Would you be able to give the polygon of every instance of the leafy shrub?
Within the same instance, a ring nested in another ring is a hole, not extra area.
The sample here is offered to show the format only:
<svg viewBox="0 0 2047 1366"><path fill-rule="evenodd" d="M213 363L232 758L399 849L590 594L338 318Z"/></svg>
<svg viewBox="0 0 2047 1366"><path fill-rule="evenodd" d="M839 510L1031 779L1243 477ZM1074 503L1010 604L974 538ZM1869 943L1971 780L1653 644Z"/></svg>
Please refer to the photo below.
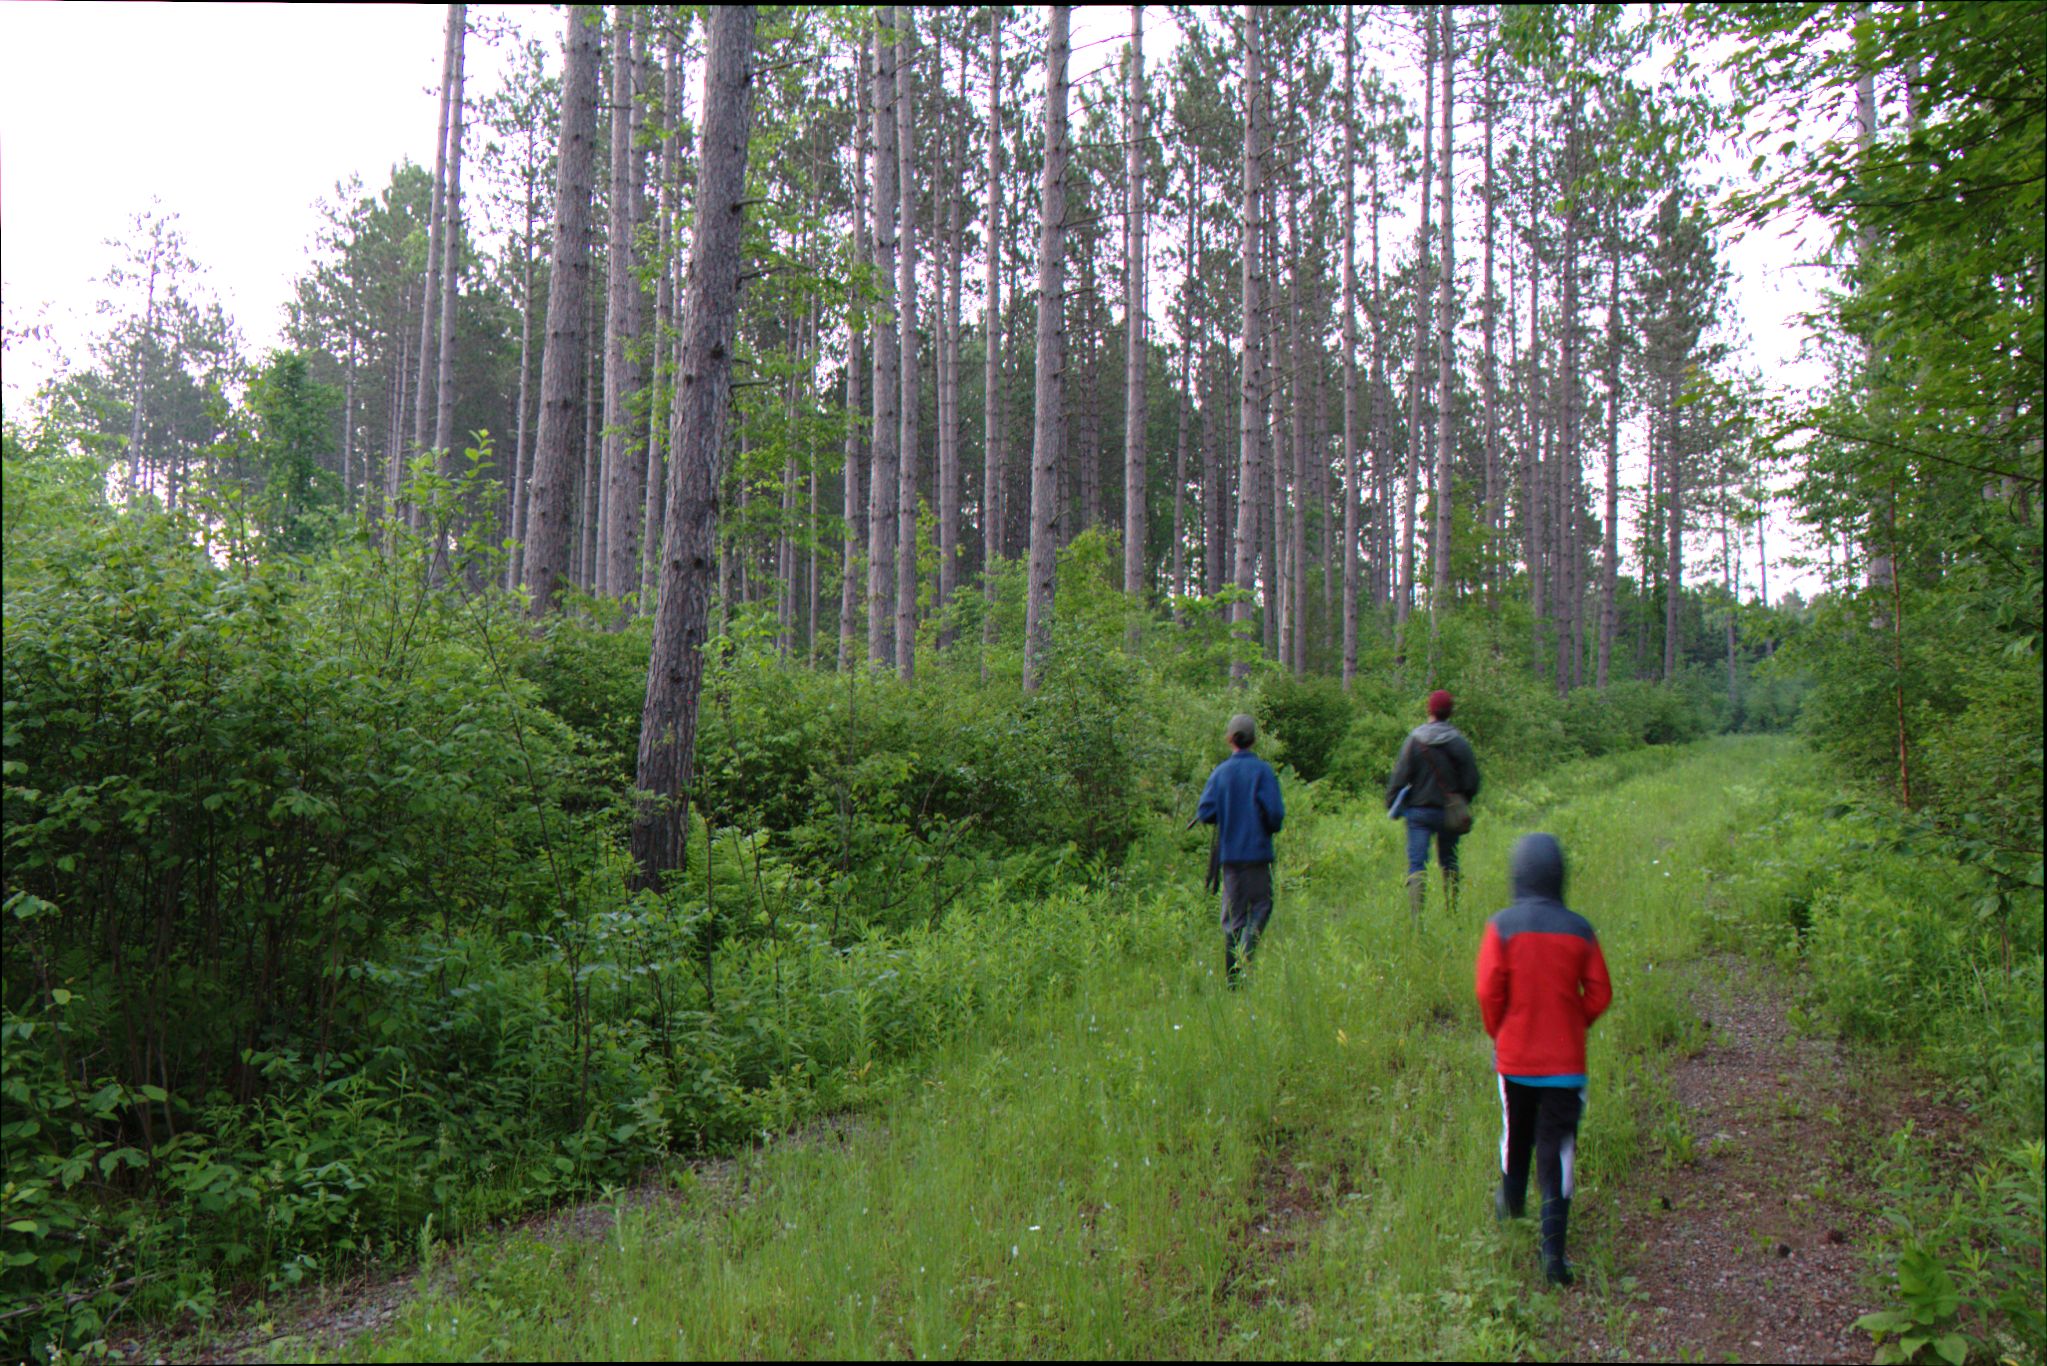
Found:
<svg viewBox="0 0 2047 1366"><path fill-rule="evenodd" d="M1255 713L1262 729L1282 742L1284 758L1303 779L1311 781L1324 776L1354 717L1353 705L1343 692L1339 680L1323 675L1299 676L1282 672L1269 676L1261 686Z"/></svg>

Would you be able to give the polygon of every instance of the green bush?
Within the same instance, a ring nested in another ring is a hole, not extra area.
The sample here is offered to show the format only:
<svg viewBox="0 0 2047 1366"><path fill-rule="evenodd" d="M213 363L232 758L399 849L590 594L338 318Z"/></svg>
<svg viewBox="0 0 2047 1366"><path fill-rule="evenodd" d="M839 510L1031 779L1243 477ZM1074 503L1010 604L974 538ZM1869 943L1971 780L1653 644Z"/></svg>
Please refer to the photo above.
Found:
<svg viewBox="0 0 2047 1366"><path fill-rule="evenodd" d="M1326 774L1355 714L1351 701L1345 695L1338 679L1320 675L1298 675L1282 672L1269 676L1261 686L1254 713L1263 731L1281 742L1281 755L1304 780L1317 780Z"/></svg>

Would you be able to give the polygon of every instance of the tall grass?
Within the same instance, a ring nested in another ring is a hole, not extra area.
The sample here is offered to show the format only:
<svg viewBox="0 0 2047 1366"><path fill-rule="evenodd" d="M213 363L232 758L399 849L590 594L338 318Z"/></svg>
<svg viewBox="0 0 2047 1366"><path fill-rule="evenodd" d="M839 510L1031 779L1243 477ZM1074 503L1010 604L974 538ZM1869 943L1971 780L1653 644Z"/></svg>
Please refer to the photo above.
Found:
<svg viewBox="0 0 2047 1366"><path fill-rule="evenodd" d="M868 1120L840 1134L766 1143L724 1180L680 1179L677 1204L626 1213L596 1242L516 1235L476 1246L388 1331L354 1350L381 1358L981 1355L1498 1356L1527 1349L1549 1314L1525 1232L1495 1233L1488 1204L1499 1118L1488 1051L1471 1002L1470 966L1482 917L1506 901L1505 856L1518 834L1539 826L1560 835L1571 865L1570 901L1598 925L1616 983L1616 1006L1592 1035L1592 1102L1582 1142L1581 1209L1595 1209L1635 1154L1639 1127L1656 1102L1658 1056L1688 1040L1690 1014L1670 965L1702 942L1707 865L1763 795L1755 778L1783 759L1782 741L1728 738L1644 759L1589 761L1487 802L1465 847L1466 901L1454 924L1437 904L1422 935L1411 934L1401 882L1400 829L1373 809L1296 788L1281 846L1277 914L1247 991L1224 990L1212 907L1194 893L1201 859L1187 835L1179 881L1132 900L1116 943L1077 927L1071 988L1032 996L1009 1025L968 1028ZM1159 858L1179 838L1159 828L1146 836Z"/></svg>

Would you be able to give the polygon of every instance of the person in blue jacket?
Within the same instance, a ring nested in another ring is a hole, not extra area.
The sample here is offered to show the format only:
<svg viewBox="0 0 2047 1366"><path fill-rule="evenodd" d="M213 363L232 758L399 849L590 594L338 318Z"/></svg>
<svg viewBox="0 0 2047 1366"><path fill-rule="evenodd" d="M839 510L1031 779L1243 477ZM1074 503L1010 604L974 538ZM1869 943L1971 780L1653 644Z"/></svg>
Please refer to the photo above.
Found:
<svg viewBox="0 0 2047 1366"><path fill-rule="evenodd" d="M1215 861L1220 865L1221 923L1225 938L1225 975L1231 987L1239 984L1241 964L1248 964L1271 914L1273 902L1273 835L1281 829L1285 812L1274 769L1251 752L1256 740L1255 721L1249 714L1238 714L1229 721L1225 734L1232 753L1212 771L1200 800L1196 820L1215 827Z"/></svg>

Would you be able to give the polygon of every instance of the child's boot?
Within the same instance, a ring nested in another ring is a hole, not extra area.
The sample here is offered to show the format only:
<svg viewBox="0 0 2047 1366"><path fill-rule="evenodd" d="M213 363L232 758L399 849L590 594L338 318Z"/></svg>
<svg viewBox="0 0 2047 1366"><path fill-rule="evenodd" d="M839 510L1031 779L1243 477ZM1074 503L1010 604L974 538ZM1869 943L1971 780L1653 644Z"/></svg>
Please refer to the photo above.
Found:
<svg viewBox="0 0 2047 1366"><path fill-rule="evenodd" d="M1495 1194L1495 1204L1496 1218L1501 1222L1524 1217L1527 1180L1527 1175L1524 1171L1518 1181L1511 1175L1503 1173Z"/></svg>
<svg viewBox="0 0 2047 1366"><path fill-rule="evenodd" d="M1572 1269L1565 1256L1570 1202L1569 1197L1545 1197L1541 1212L1541 1252L1546 1280L1554 1286L1571 1286L1575 1279Z"/></svg>

